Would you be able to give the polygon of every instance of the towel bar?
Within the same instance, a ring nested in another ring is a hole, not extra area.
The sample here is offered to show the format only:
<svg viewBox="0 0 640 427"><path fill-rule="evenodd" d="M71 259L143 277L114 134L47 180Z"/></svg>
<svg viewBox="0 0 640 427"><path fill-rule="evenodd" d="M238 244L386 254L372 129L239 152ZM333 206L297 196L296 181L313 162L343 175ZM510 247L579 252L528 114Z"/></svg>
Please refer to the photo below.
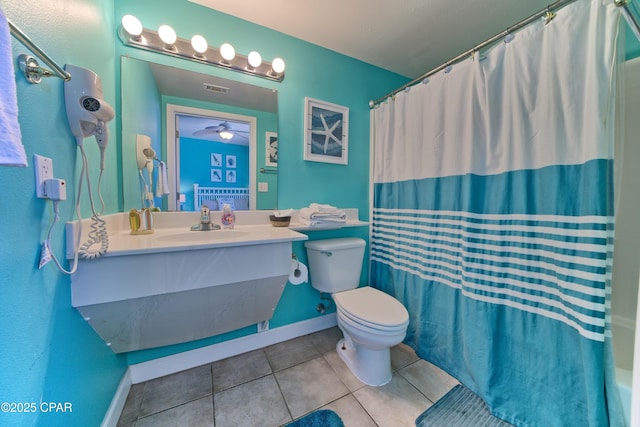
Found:
<svg viewBox="0 0 640 427"><path fill-rule="evenodd" d="M56 76L61 78L65 81L69 81L72 76L56 63L40 48L23 32L8 19L7 20L11 34L26 47L35 54L53 70L49 70L39 66L38 62L32 57L22 53L18 58L19 64L27 80L31 83L35 84L40 83L42 77Z"/></svg>

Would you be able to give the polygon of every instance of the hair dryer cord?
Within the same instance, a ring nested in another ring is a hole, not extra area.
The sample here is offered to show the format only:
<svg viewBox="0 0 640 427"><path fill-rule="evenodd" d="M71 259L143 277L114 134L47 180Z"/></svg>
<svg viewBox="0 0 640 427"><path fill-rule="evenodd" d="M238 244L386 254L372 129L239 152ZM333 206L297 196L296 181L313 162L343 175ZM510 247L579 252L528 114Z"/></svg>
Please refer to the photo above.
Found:
<svg viewBox="0 0 640 427"><path fill-rule="evenodd" d="M93 259L103 255L107 252L109 244L108 235L105 221L97 215L95 214L91 216L92 222L90 227L91 229L88 235L87 241L81 245L79 252L80 256L85 259ZM98 244L100 245L97 250L93 248Z"/></svg>
<svg viewBox="0 0 640 427"><path fill-rule="evenodd" d="M107 230L105 222L96 210L88 171L86 155L82 146L79 146L82 158L82 165L78 189L78 197L76 207L78 216L78 220L81 220L79 212L79 204L83 177L86 181L90 204L92 212L91 220L92 220L90 232L88 234L88 240L78 248L80 256L84 259L93 259L103 255L107 252L109 244ZM99 244L99 249L94 249L94 247ZM101 202L102 199L100 194Z"/></svg>

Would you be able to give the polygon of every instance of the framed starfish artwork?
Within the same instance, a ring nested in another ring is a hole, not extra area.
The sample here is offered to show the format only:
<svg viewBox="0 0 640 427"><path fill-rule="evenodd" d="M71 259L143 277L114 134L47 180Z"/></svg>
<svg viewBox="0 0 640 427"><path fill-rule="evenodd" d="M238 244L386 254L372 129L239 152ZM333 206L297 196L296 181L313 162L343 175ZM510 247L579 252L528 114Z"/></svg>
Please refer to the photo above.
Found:
<svg viewBox="0 0 640 427"><path fill-rule="evenodd" d="M305 116L304 123L305 129L304 146L304 160L347 165L348 161L348 122L349 108L330 103L306 97L305 102Z"/></svg>

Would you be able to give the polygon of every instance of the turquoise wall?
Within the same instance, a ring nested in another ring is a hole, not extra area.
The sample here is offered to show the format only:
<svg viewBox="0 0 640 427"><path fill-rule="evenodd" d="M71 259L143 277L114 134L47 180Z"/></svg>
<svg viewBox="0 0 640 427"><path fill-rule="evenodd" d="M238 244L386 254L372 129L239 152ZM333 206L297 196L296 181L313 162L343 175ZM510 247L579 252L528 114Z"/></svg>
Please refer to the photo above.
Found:
<svg viewBox="0 0 640 427"><path fill-rule="evenodd" d="M116 55L123 55L184 68L278 90L279 125L278 208L302 208L312 202L329 203L337 206L359 208L363 219L368 219L369 169L369 100L378 98L406 82L406 78L322 48L183 0L175 1L134 0L115 3L115 20L128 13L137 16L146 28L155 28L164 23L170 23L180 37L189 38L196 32L202 34L211 45L218 46L225 42L231 43L239 53L247 53L255 48L265 58L283 57L286 63L286 77L281 84L251 76L123 46L116 42ZM349 107L349 162L348 166L303 161L303 139L304 101L305 96ZM271 322L271 328L316 317L319 294L308 284L297 286L287 285ZM253 333L254 327L196 342L129 353L127 357L130 364L137 363ZM340 236L358 236L369 239L367 227L336 232L314 232L309 235L313 238ZM307 260L302 244L294 244L294 251L303 260ZM367 272L363 265L363 281L367 280Z"/></svg>
<svg viewBox="0 0 640 427"><path fill-rule="evenodd" d="M287 78L282 85L222 70L217 75L277 89L280 94L280 169L307 169L301 177L292 172L279 186L280 207L301 207L315 201L358 207L367 215L368 145L368 100L380 96L405 82L404 78L272 31L209 10L184 0L140 1L115 2L111 0L58 0L34 4L17 0L0 0L1 10L60 64L68 63L91 69L102 77L106 101L120 111L120 58L122 54L172 65L181 65L179 60L123 47L115 35L119 19L124 13L135 13L149 28L171 21L180 35L189 35L195 27L214 45L230 40L240 53L256 48L266 57L283 56L287 62ZM38 270L39 250L52 216L52 203L34 198L35 191L31 158L34 153L52 158L55 175L68 181L68 200L60 204L61 222L73 219L77 180L80 166L78 150L68 127L64 106L63 82L56 78L47 79L39 85L30 85L17 73L18 99L23 140L30 164L28 168L0 168L0 181L4 183L3 201L0 205L0 233L4 242L0 247L0 283L6 287L0 312L2 348L0 355L0 401L37 403L47 401L72 403L72 412L56 414L38 412L25 414L0 413L0 425L99 425L102 420L128 364L182 351L250 333L244 330L202 341L129 355L115 355L71 306L70 279L50 264ZM303 96L310 96L347 106L351 109L351 159L349 167L317 164L307 165L302 159ZM107 214L124 209L123 176L123 143L130 144L131 129L122 129L119 119L109 123L111 138L107 153L103 190ZM272 325L277 326L315 316L316 297L308 285L287 289ZM97 181L98 149L93 139L85 139L85 145L94 185ZM64 252L64 234L60 223L53 231L52 251L60 258ZM148 132L156 132L155 114L140 113L139 121L148 123ZM13 54L26 53L27 49L12 38ZM84 193L81 209L83 217L89 217L89 206ZM310 179L309 188L299 189L300 181ZM188 67L201 72L210 72L211 67ZM128 88L132 91L153 92L153 88ZM159 111L159 101L145 111ZM332 73L325 73L319 61ZM318 185L320 176L326 181Z"/></svg>
<svg viewBox="0 0 640 427"><path fill-rule="evenodd" d="M625 57L627 60L635 58L640 56L640 40L638 40L625 20L624 26L625 28L625 36L626 46L625 53L626 53ZM636 21L640 22L640 7L636 1L628 2L627 6L636 19Z"/></svg>
<svg viewBox="0 0 640 427"><path fill-rule="evenodd" d="M125 357L115 355L71 306L70 278L60 273L51 262L39 271L37 267L40 246L52 217L52 203L35 197L34 174L32 159L34 153L52 158L55 176L67 180L67 201L60 204L61 223L53 230L52 251L59 257L63 257L64 245L63 223L73 217L74 203L79 167L79 153L68 125L64 107L63 80L56 78L45 79L40 85L29 85L20 73L16 73L20 126L29 163L27 168L0 167L0 181L3 185L0 207L0 283L2 287L2 305L0 309L0 402L33 403L37 404L36 413L0 413L0 426L96 426L102 420L127 365ZM115 74L113 5L111 0L59 0L35 4L18 0L0 0L0 8L10 19L60 64L71 64L92 69L102 77L106 101L115 106ZM103 191L108 213L114 212L118 202L118 171L116 167L116 127L114 121L109 125L112 136L107 155ZM95 139L86 139L85 146L92 170L94 186L97 181L99 155ZM40 411L39 401L70 403L72 412L53 414ZM30 52L12 37L13 56ZM85 193L82 212L87 217L89 211Z"/></svg>
<svg viewBox="0 0 640 427"><path fill-rule="evenodd" d="M133 12L150 28L168 22L184 37L197 30L216 46L228 40L243 54L255 48L267 58L282 56L287 64L286 79L280 84L195 64L187 68L277 89L279 93L279 208L298 208L317 202L359 208L363 219L368 219L369 135L368 100L378 98L404 83L404 78L293 38L207 9L184 0L56 0L37 4L16 0L0 0L0 9L60 64L68 63L92 69L102 77L106 100L119 109L120 55L127 55L175 66L182 65L179 60L124 47L117 39L115 30L122 15ZM37 403L41 401L70 402L74 412L55 414L38 412L25 414L0 413L0 425L99 425L127 365L249 334L253 327L205 340L120 356L114 355L70 304L70 279L49 263L41 271L37 268L40 246L52 216L51 203L33 197L35 193L31 156L35 153L53 158L55 175L68 181L68 200L60 205L62 222L74 218L73 205L79 169L79 155L66 121L62 80L50 78L39 85L30 85L17 73L18 98L22 135L30 164L28 168L0 168L0 182L4 183L0 213L0 283L5 287L0 315L2 349L0 356L0 401ZM350 108L349 165L343 166L303 161L303 116L305 95ZM119 120L109 124L112 139L107 151L107 168L103 181L103 192L109 214L125 207L122 189L122 131ZM308 285L292 286L288 284L271 323L275 327L314 317L318 296ZM352 235L368 238L366 227L339 231L318 231L308 233L311 239ZM52 249L60 258L64 250L62 225L58 225L53 234ZM98 165L98 150L92 138L85 142L90 165ZM14 57L28 50L12 39ZM306 263L306 257L302 244L296 243L293 250ZM87 218L89 210L85 194L81 214ZM92 167L93 182L97 182L97 167Z"/></svg>
<svg viewBox="0 0 640 427"><path fill-rule="evenodd" d="M193 206L193 184L197 183L201 186L206 186L210 187L221 186L228 188L245 188L249 186L249 178L248 174L249 160L248 146L239 145L193 138L181 138L180 143L181 192L187 195L187 204ZM221 154L222 165L218 167L211 167L211 153ZM236 156L237 165L232 168L228 168L225 161L227 155ZM211 169L217 170L220 181L212 182L211 177ZM227 182L226 176L231 170L235 175L235 182Z"/></svg>

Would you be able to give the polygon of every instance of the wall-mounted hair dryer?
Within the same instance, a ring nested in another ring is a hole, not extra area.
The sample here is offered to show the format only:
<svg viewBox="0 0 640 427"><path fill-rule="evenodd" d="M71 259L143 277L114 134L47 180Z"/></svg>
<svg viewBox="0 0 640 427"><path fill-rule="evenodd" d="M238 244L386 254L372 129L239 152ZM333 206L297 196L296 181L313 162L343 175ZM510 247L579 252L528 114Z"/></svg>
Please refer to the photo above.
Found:
<svg viewBox="0 0 640 427"><path fill-rule="evenodd" d="M115 114L113 109L104 99L102 84L101 78L91 70L67 64L64 69L72 75L72 79L64 84L66 111L69 124L78 145L82 144L84 138L94 135L101 151L101 169L104 169L104 153L109 137L107 123L113 119Z"/></svg>

